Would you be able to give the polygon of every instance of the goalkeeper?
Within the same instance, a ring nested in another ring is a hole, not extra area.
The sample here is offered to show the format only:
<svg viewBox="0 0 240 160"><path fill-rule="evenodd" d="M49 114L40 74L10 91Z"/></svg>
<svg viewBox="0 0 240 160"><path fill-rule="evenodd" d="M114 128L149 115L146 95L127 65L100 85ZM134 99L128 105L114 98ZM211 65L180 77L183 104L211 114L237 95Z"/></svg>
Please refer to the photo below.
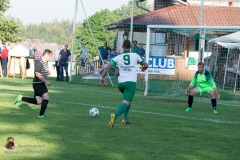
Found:
<svg viewBox="0 0 240 160"><path fill-rule="evenodd" d="M199 62L198 65L198 70L195 74L191 82L186 90L186 91L189 95L188 100L188 106L186 110L187 111L192 111L193 96L196 94L198 94L202 95L202 93L209 93L211 97L211 101L213 109L213 113L218 113L217 109L216 108L217 105L216 98L220 99L220 96L217 89L213 78L211 74L206 70L204 70L204 64L201 62ZM192 87L194 86L197 85L197 87L193 88Z"/></svg>

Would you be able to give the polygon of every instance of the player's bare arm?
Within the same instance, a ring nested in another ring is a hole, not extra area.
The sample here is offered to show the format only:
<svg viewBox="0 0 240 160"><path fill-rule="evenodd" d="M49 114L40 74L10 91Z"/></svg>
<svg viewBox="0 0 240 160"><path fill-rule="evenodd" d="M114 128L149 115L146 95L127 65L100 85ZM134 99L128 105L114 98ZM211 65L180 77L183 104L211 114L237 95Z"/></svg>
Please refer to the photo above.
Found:
<svg viewBox="0 0 240 160"><path fill-rule="evenodd" d="M220 95L217 89L217 87L214 88L214 89L216 96L217 99L220 99Z"/></svg>
<svg viewBox="0 0 240 160"><path fill-rule="evenodd" d="M186 93L188 93L192 87L192 85L189 85L186 90Z"/></svg>
<svg viewBox="0 0 240 160"><path fill-rule="evenodd" d="M145 71L148 67L148 63L144 62L143 63L142 61L141 66L142 64L141 71Z"/></svg>
<svg viewBox="0 0 240 160"><path fill-rule="evenodd" d="M109 71L112 67L111 63L110 65L109 63L104 70L102 74L102 78L100 80L100 84L102 87L105 83L105 77Z"/></svg>

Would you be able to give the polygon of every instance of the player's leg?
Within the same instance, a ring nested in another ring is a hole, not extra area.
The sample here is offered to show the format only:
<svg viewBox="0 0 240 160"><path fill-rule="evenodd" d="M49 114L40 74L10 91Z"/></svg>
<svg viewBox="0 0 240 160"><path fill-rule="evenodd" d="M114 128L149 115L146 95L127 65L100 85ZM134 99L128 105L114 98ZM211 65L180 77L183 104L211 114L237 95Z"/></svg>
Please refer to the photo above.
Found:
<svg viewBox="0 0 240 160"><path fill-rule="evenodd" d="M38 117L41 118L46 118L46 116L44 115L47 108L47 107L49 100L49 96L48 92L47 92L43 94L42 97L41 107L40 112Z"/></svg>
<svg viewBox="0 0 240 160"><path fill-rule="evenodd" d="M213 89L209 91L211 99L211 101L213 109L213 113L218 113L217 109L216 106L217 108L217 103L215 93Z"/></svg>
<svg viewBox="0 0 240 160"><path fill-rule="evenodd" d="M33 84L34 93L34 97L33 98L31 97L23 97L22 95L18 95L18 96L15 100L14 105L17 104L17 103L22 101L33 104L39 104L37 101L36 97L38 94L38 88L41 88L41 84Z"/></svg>
<svg viewBox="0 0 240 160"><path fill-rule="evenodd" d="M115 113L110 115L110 118L111 120L108 125L108 126L110 130L113 126L116 118L120 116L120 115L124 113L124 117L126 117L127 118L122 121L129 121L129 122L123 124L130 124L128 117L128 112L130 108L131 100L132 102L135 93L136 87L136 83L134 82L123 82L125 83L120 83L118 84L118 88L123 94L123 99L122 103L118 108Z"/></svg>
<svg viewBox="0 0 240 160"><path fill-rule="evenodd" d="M86 62L85 64L86 60L87 59L83 59L83 62L82 67L84 74L86 72L85 69Z"/></svg>
<svg viewBox="0 0 240 160"><path fill-rule="evenodd" d="M129 104L124 112L124 119L122 119L122 123L125 124L129 124L133 123L129 120L128 113L130 109L131 103L129 103Z"/></svg>
<svg viewBox="0 0 240 160"><path fill-rule="evenodd" d="M37 101L35 97L34 98L28 97L23 97L22 95L18 95L18 96L15 100L14 105L17 104L17 103L22 101L33 104L37 104Z"/></svg>
<svg viewBox="0 0 240 160"><path fill-rule="evenodd" d="M123 83L119 83L118 85L119 89L123 94L123 99L122 103L119 107L117 111L115 112L116 118L122 114L123 113L125 114L124 117L128 118L128 114L127 116L129 110L130 104L134 97L136 88L136 83L134 82L125 82Z"/></svg>
<svg viewBox="0 0 240 160"><path fill-rule="evenodd" d="M124 119L122 121L123 124L131 124L131 121L129 120L128 113L130 109L130 106L135 94L136 88L136 83L134 82L126 82L127 84L127 88L124 93L124 99L129 101L130 102L125 111L124 112Z"/></svg>
<svg viewBox="0 0 240 160"><path fill-rule="evenodd" d="M120 112L120 109L123 107L120 105L115 113L110 114L110 121L108 125L109 129L112 129L115 122L115 120L117 117L116 116L116 112ZM118 83L118 88L121 93L124 93L124 84L122 83Z"/></svg>
<svg viewBox="0 0 240 160"><path fill-rule="evenodd" d="M81 59L80 70L80 74L83 74L84 73L84 69L82 68L84 68L83 63L83 59Z"/></svg>
<svg viewBox="0 0 240 160"><path fill-rule="evenodd" d="M59 66L57 65L58 61L55 61L55 66L57 75L56 80L57 81L59 81Z"/></svg>
<svg viewBox="0 0 240 160"><path fill-rule="evenodd" d="M49 97L48 89L47 88L45 84L42 84L40 88L40 85L37 91L36 91L38 94L38 96L36 96L37 102L39 104L41 104L41 108L38 116L40 118L46 118L46 116L44 114L47 108L48 102L50 98Z"/></svg>
<svg viewBox="0 0 240 160"><path fill-rule="evenodd" d="M194 88L189 91L188 104L188 106L186 110L187 111L192 111L193 97L195 94L199 94L200 93L200 89L197 87Z"/></svg>

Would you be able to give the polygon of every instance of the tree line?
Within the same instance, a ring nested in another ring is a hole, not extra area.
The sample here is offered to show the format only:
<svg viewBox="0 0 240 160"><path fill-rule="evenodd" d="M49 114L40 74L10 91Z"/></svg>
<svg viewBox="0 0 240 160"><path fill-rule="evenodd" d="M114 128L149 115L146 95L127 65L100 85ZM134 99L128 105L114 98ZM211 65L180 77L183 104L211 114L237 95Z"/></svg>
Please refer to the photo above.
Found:
<svg viewBox="0 0 240 160"><path fill-rule="evenodd" d="M25 26L21 24L20 20L4 17L2 13L6 11L9 7L9 0L1 0L4 2L0 4L0 39L8 41L15 42L20 41L26 39L40 39L46 42L55 43L62 43L60 44L70 43L73 37L72 32L73 26L73 22L69 20L64 20L58 21L57 19L52 22L48 23L43 22L40 24L32 24ZM96 46L102 46L104 41L108 42L108 46L112 48L114 47L114 41L116 37L116 31L112 30L105 30L104 26L111 23L117 22L121 20L126 18L130 18L131 15L132 1L129 1L128 4L121 7L112 11L105 9L100 11L89 17L88 16L88 23L86 18L82 23L77 23L76 33L76 37L80 44L86 44L86 48L88 48L90 58L99 54ZM137 8L135 3L134 10L134 15L138 15L147 12L138 8ZM81 52L81 47L76 42L74 52L79 56ZM141 6L145 8L150 8L146 1L140 3ZM94 38L94 40L92 36L88 24L89 22Z"/></svg>
<svg viewBox="0 0 240 160"><path fill-rule="evenodd" d="M73 22L72 22L69 20L64 20L58 21L57 19L52 22L43 22L40 24L31 24L25 27L25 31L24 29L21 33L21 36L26 38L27 39L40 39L45 42L56 43L66 44L67 43L71 43L72 36L71 36L73 32Z"/></svg>

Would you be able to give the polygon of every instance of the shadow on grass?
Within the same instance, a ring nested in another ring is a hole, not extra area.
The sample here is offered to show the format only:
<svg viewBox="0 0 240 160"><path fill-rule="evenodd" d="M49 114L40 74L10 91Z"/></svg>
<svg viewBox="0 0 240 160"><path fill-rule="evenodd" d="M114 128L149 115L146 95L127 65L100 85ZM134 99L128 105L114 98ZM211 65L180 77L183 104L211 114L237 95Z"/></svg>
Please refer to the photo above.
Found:
<svg viewBox="0 0 240 160"><path fill-rule="evenodd" d="M238 144L239 138L238 134L235 129L239 128L239 124L236 125L232 124L228 125L204 121L200 118L207 118L208 112L203 111L205 106L201 107L202 103L195 108L201 111L188 114L181 110L184 104L182 100L177 103L172 103L170 99L164 100L156 100L145 97L135 97L130 113L134 123L131 125L122 125L120 116L116 121L113 130L108 130L107 125L109 118L109 113L114 109L104 108L100 108L100 116L96 118L91 118L88 113L90 107L76 102L80 102L92 105L113 106L120 103L121 95L111 94L110 93L119 93L116 88L109 87L101 88L97 86L63 83L55 83L56 88L50 89L50 97L54 100L49 102L46 112L48 118L44 119L37 118L40 109L40 105L34 105L25 103L21 103L14 107L12 103L15 96L2 95L1 103L3 104L0 114L0 138L1 146L0 159L16 159L20 160L31 159L69 159L73 160L90 159L104 160L109 159L219 159L237 159L240 155ZM24 152L23 155L5 152L4 145L8 136L13 136L18 147L10 151L19 152ZM14 92L20 92L25 95L31 93L28 91L21 91L21 86L4 85ZM229 119L225 117L238 117L232 113L226 112L230 115L225 115L222 119ZM187 117L198 117L195 119L190 119ZM30 145L27 147L22 147L19 145ZM35 147L32 145L39 145L42 147ZM64 103L64 101L70 102L74 103ZM6 88L3 92L8 92ZM103 89L106 93L101 93ZM185 117L181 119L181 114ZM208 116L210 118L217 115ZM136 109L136 112L131 112ZM168 114L170 116L163 115Z"/></svg>

